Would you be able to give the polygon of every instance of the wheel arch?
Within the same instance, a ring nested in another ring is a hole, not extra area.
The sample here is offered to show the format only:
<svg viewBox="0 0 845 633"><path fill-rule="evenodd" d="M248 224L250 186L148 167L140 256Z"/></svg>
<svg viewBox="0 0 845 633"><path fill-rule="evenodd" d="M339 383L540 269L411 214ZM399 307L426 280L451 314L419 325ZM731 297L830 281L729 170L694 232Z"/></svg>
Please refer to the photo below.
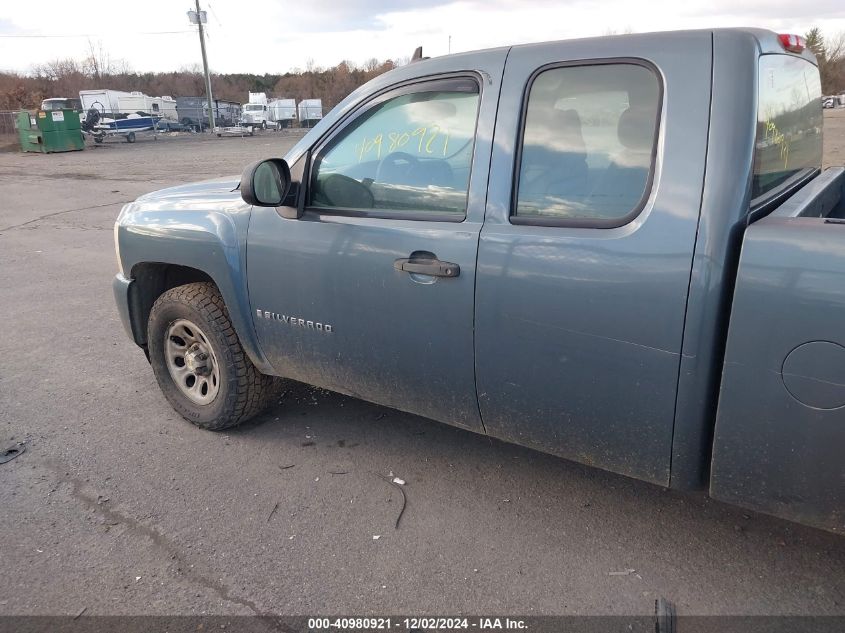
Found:
<svg viewBox="0 0 845 633"><path fill-rule="evenodd" d="M133 264L130 274L132 280L128 292L129 316L133 340L139 346L147 350L147 324L153 304L166 291L179 286L197 282L211 282L219 291L228 310L232 324L245 351L258 370L267 374L274 373L259 347L249 312L248 298L237 296L237 291L227 279L217 279L214 274L194 267L174 263L155 261L144 261Z"/></svg>

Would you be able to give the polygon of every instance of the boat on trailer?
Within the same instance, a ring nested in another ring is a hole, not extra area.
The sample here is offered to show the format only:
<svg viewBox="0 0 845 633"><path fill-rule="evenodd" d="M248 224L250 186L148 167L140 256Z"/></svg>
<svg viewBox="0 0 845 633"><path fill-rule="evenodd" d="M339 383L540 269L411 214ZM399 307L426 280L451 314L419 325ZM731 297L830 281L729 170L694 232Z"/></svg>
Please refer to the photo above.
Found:
<svg viewBox="0 0 845 633"><path fill-rule="evenodd" d="M104 117L94 127L94 129L109 130L114 130L123 132L132 131L144 131L153 129L161 118L160 116L147 115L142 113L130 113L124 118L112 118Z"/></svg>
<svg viewBox="0 0 845 633"><path fill-rule="evenodd" d="M156 132L158 122L163 117L150 115L145 113L131 113L121 118L101 117L97 111L93 109L89 112L82 126L83 131L91 135L96 143L102 143L107 136L122 136L130 143L134 142L138 133L151 131Z"/></svg>
<svg viewBox="0 0 845 633"><path fill-rule="evenodd" d="M149 132L157 133L157 123L164 118L177 120L176 100L169 96L151 97L141 92L127 92L105 89L79 91L80 101L85 114L82 125L83 132L92 136L96 143L100 143L108 136L122 136L129 142L134 142L136 133Z"/></svg>

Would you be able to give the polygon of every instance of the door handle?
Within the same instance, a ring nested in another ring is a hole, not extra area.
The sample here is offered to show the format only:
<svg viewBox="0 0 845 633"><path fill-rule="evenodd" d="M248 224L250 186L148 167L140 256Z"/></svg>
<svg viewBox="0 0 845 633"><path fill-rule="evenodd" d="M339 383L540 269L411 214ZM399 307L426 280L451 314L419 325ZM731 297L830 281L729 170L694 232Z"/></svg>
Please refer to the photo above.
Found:
<svg viewBox="0 0 845 633"><path fill-rule="evenodd" d="M458 264L448 262L444 262L437 259L407 258L402 258L394 260L394 268L400 271L439 277L457 277L460 273L460 268Z"/></svg>

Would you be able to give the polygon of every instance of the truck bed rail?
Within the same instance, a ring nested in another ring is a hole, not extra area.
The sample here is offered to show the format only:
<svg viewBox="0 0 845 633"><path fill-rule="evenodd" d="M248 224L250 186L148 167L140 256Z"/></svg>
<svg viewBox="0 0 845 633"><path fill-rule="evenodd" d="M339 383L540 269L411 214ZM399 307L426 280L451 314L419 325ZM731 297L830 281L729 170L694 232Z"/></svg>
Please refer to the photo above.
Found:
<svg viewBox="0 0 845 633"><path fill-rule="evenodd" d="M845 167L834 167L826 170L819 176L811 181L772 213L769 217L778 218L845 218L845 200L843 200L845 189Z"/></svg>

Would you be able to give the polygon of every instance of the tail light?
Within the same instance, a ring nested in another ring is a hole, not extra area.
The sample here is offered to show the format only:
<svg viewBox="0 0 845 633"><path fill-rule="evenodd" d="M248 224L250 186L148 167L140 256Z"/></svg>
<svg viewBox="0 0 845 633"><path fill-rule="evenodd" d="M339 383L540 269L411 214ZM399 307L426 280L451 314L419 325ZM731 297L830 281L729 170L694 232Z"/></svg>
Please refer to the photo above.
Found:
<svg viewBox="0 0 845 633"><path fill-rule="evenodd" d="M779 34L778 37L783 48L787 51L795 53L801 53L806 47L806 41L803 37L793 34Z"/></svg>

